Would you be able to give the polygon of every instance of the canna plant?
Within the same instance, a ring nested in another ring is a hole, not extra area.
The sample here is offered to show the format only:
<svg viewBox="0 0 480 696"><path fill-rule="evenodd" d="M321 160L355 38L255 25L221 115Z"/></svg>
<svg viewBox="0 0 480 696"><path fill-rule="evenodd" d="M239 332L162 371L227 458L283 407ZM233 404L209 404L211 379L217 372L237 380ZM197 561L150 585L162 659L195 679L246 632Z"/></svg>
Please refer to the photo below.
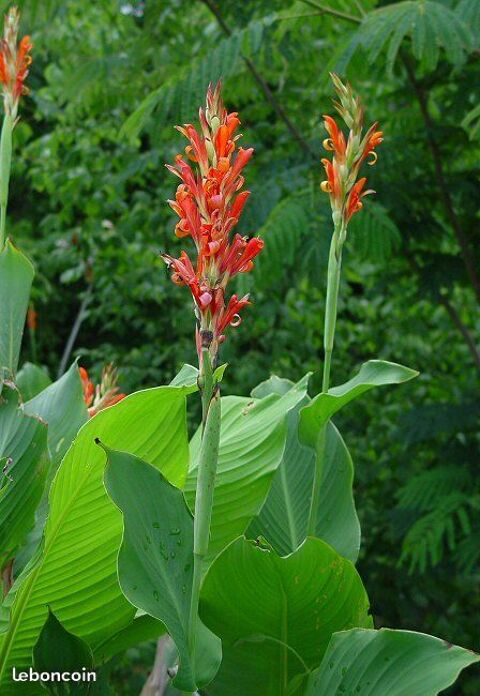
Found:
<svg viewBox="0 0 480 696"><path fill-rule="evenodd" d="M249 272L264 243L259 237L244 238L234 231L250 192L243 190L245 169L254 150L237 148L239 117L224 108L220 85L208 89L205 109L200 109L198 130L191 123L178 128L189 144L168 169L181 179L171 206L179 218L174 232L189 247L177 257L163 255L176 285L188 286L192 298L198 368L186 364L170 384L125 395L119 393L113 368L107 367L97 388L75 363L57 382L48 385L39 367L29 364L16 371L33 272L30 262L3 233L0 260L0 366L3 372L0 411L0 455L5 474L0 487L0 556L5 594L0 613L0 690L1 694L82 693L108 693L108 685L68 685L15 680L14 670L96 669L100 679L112 657L143 641L169 635L166 657L171 689L187 694L262 696L303 695L432 696L452 683L461 669L478 659L477 655L425 634L374 628L367 593L355 566L360 544L360 530L353 499L353 464L344 441L331 419L337 411L374 386L406 382L417 374L402 365L372 359L344 385L330 387L330 369L334 340L342 256L350 218L361 211L366 182L359 172L364 163L374 164L382 135L375 124L363 134L363 109L350 87L333 76L338 98L337 109L349 131L348 139L331 116L325 116L325 148L334 158L322 160L328 177L321 187L331 198L333 228L328 271L322 392L308 396L309 373L296 384L274 376L257 386L250 397L219 396L224 369L219 355L229 330L238 326L249 299L228 291L236 274ZM1 143L2 231L5 227L12 131L29 63L30 39L23 39L17 48L18 12L10 10L1 47L0 74L5 96L5 117ZM196 394L202 401L202 421L189 443L186 422L187 399Z"/></svg>
<svg viewBox="0 0 480 696"><path fill-rule="evenodd" d="M398 364L374 360L363 365L357 375L344 385L330 388L330 369L334 340L343 246L351 217L362 209L366 178L359 175L362 165L377 162L376 148L384 138L375 123L363 133L363 108L351 88L334 75L333 80L338 97L336 108L350 132L347 139L331 115L324 117L328 137L323 145L334 158L322 160L328 179L320 186L330 197L333 225L328 271L324 342L325 351L322 392L310 400L306 391L309 375L296 385L274 376L257 387L239 411L235 397L220 397L219 386L224 367L219 367L219 351L228 325L239 326L239 312L249 301L249 297L225 299L228 282L236 273L249 271L264 242L232 233L249 193L243 187L242 170L254 152L236 148L237 113L228 114L223 107L219 86L208 89L205 112L200 108L200 133L189 123L177 129L190 141L184 152L192 164L179 154L171 171L182 179L171 206L179 217L176 236L193 240L198 254L194 265L184 250L178 259L164 254L175 284L188 286L193 297L199 370L183 370L175 381L198 389L202 400L202 424L190 444L191 463L183 493L146 462L101 443L107 454L105 484L109 495L122 512L124 534L118 557L118 576L124 596L141 611L162 622L172 641L169 670L173 685L183 693L266 695L300 694L324 696L338 694L435 694L453 682L460 669L479 658L474 654L426 635L388 629L374 630L366 591L354 565L359 550L360 532L352 495L353 466L347 449L331 418L338 410L372 387L408 381L418 373ZM238 526L231 523L244 514L228 484L255 460L255 479L263 478L269 451L264 445L256 452L267 414L282 409L285 446L259 504L252 505L257 490L252 481L245 493L251 500L248 519Z"/></svg>

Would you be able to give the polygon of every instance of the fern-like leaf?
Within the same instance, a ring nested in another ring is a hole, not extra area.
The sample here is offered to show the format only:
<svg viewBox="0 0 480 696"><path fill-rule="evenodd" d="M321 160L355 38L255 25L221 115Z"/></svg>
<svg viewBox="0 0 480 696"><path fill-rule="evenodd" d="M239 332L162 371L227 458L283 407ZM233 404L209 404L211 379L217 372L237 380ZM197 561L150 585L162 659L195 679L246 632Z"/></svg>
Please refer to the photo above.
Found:
<svg viewBox="0 0 480 696"><path fill-rule="evenodd" d="M411 526L403 542L400 564L409 561L409 573L417 569L423 573L429 564L436 566L442 558L446 549L452 552L456 549L459 536L467 536L471 529L472 501L469 494L458 491L454 491L439 500L433 510L424 515Z"/></svg>
<svg viewBox="0 0 480 696"><path fill-rule="evenodd" d="M385 263L401 246L401 236L397 226L389 216L385 208L376 202L368 201L361 213L353 217L350 226L350 230L354 252L363 260L368 260L374 263Z"/></svg>
<svg viewBox="0 0 480 696"><path fill-rule="evenodd" d="M480 104L477 104L474 108L470 110L464 118L461 123L462 128L467 131L469 136L470 140L480 139ZM480 3L479 8L480 10Z"/></svg>
<svg viewBox="0 0 480 696"><path fill-rule="evenodd" d="M261 20L254 20L245 28L218 42L216 47L191 67L177 73L159 88L150 93L130 116L122 127L120 134L132 141L136 139L154 112L156 112L156 120L164 123L173 111L176 115L177 120L185 122L191 119L195 114L199 104L203 102L204 94L209 83L224 79L240 72L244 58L253 56L259 49L261 45L265 26L271 23L272 18L268 17Z"/></svg>
<svg viewBox="0 0 480 696"><path fill-rule="evenodd" d="M447 59L454 65L460 65L475 45L471 30L460 14L433 0L406 0L372 11L367 15L345 51L342 63L346 64L345 56L349 60L358 47L362 47L366 52L368 61L373 64L385 49L387 72L391 74L401 46L405 39L410 39L413 55L428 69L434 69L438 62L440 47L444 51Z"/></svg>
<svg viewBox="0 0 480 696"><path fill-rule="evenodd" d="M398 507L402 509L413 509L422 512L434 509L439 500L455 490L466 490L471 478L467 469L454 465L444 465L421 473L411 478L408 482L400 491L398 497Z"/></svg>
<svg viewBox="0 0 480 696"><path fill-rule="evenodd" d="M474 40L477 47L480 45L480 3L476 0L460 0L455 10L456 15L460 18L463 23L469 26L473 35Z"/></svg>
<svg viewBox="0 0 480 696"><path fill-rule="evenodd" d="M429 404L412 409L402 416L399 425L399 436L408 446L444 435L450 435L454 433L465 432L476 428L480 414L480 405L476 402L466 402L461 404L441 403Z"/></svg>
<svg viewBox="0 0 480 696"><path fill-rule="evenodd" d="M288 278L288 270L293 268L298 259L303 240L310 228L308 192L302 190L301 192L283 199L274 207L263 226L259 231L260 236L264 239L268 252L259 256L255 270L255 285L261 287L274 287L286 277Z"/></svg>
<svg viewBox="0 0 480 696"><path fill-rule="evenodd" d="M461 571L469 573L480 567L480 530L477 530L466 536L458 545L455 552L455 559Z"/></svg>

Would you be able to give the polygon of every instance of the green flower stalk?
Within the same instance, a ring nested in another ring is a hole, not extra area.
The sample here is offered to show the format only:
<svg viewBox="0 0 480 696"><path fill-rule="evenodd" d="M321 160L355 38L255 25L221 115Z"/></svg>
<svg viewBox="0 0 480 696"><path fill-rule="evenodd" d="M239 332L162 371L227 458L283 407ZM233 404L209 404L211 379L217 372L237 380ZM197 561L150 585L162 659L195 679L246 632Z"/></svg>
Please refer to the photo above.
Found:
<svg viewBox="0 0 480 696"><path fill-rule="evenodd" d="M192 296L196 320L196 344L199 362L198 384L202 400L202 438L199 461L194 520L194 572L189 621L189 648L191 663L195 664L198 623L198 603L206 556L208 552L215 480L219 448L221 411L219 386L214 375L219 359L219 351L229 327L237 327L241 322L240 311L250 303L248 295L240 299L234 294L226 301L227 285L236 274L250 271L253 267L253 261L263 248L263 241L256 237L246 237L232 233L239 220L244 206L250 194L242 189L244 182L242 171L253 155L253 148L237 148L236 143L240 136L235 134L240 122L237 113L228 113L223 104L220 83L214 88L210 85L207 92L205 109L199 112L200 130L188 123L176 128L190 141L185 150L185 157L195 164L191 167L182 154L177 155L174 166L166 165L181 181L174 200L168 202L179 218L175 231L178 238L190 237L195 244L197 255L194 265L186 251L182 251L178 259L166 254L162 256L171 270L173 283L188 286Z"/></svg>
<svg viewBox="0 0 480 696"><path fill-rule="evenodd" d="M31 61L30 53L32 46L29 35L24 37L17 46L17 40L20 17L17 7L12 7L5 17L3 37L0 41L0 82L2 87L4 106L4 119L0 139L0 253L4 248L6 236L5 232L12 150L12 133L17 121L18 108L20 97L29 92L24 84Z"/></svg>
<svg viewBox="0 0 480 696"><path fill-rule="evenodd" d="M322 387L322 392L327 394L330 384L331 363L334 343L341 272L343 246L346 240L348 224L352 216L363 208L362 198L375 192L369 189L365 190L366 177L358 178L360 168L365 161L371 166L375 164L377 160L375 149L383 140L383 135L376 122L363 134L364 111L359 100L348 83L344 85L337 75L330 74L339 100L333 103L349 131L347 139L333 117L324 115L324 124L329 137L323 141L324 148L333 154L332 160L327 158L321 159L328 178L320 184L322 191L329 194L334 228L330 247L327 276L327 289L324 328L324 357ZM320 434L317 462L314 479L308 527L309 534L315 535L317 519L321 477L325 447L327 424Z"/></svg>

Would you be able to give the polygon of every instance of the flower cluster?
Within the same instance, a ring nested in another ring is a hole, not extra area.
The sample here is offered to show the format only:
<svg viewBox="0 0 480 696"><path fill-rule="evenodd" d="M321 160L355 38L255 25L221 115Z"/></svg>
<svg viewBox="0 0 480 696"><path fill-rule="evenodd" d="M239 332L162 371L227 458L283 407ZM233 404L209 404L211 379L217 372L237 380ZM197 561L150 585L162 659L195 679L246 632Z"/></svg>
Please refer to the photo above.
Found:
<svg viewBox="0 0 480 696"><path fill-rule="evenodd" d="M336 75L332 74L332 80L339 99L334 105L349 130L348 140L332 116L324 115L324 123L329 137L323 141L324 148L333 154L332 161L326 158L322 159L328 179L321 184L322 190L329 194L335 224L346 226L353 214L359 211L363 206L361 198L375 191L365 189L366 177L358 178L360 168L365 159L369 165L374 165L377 160L375 149L383 140L383 133L377 129L379 124L374 123L363 136L363 128L364 112L359 100L354 94L349 84L344 85Z"/></svg>
<svg viewBox="0 0 480 696"><path fill-rule="evenodd" d="M88 372L85 368L81 367L79 369L85 403L87 407L89 416L92 417L101 410L117 403L125 397L125 394L119 392L119 388L117 385L117 372L112 364L108 364L103 369L100 385L95 386L89 378Z"/></svg>
<svg viewBox="0 0 480 696"><path fill-rule="evenodd" d="M29 36L24 36L17 46L17 40L20 16L16 7L12 7L5 17L4 30L4 35L0 42L0 81L3 91L5 113L15 119L17 114L20 95L29 93L24 83L28 74L28 69L32 60L30 54L32 44Z"/></svg>
<svg viewBox="0 0 480 696"><path fill-rule="evenodd" d="M234 293L227 302L225 298L227 282L236 274L250 271L253 267L253 261L263 247L263 241L256 237L248 238L232 232L237 224L250 192L241 190L244 183L243 170L253 154L253 148L244 149L236 145L239 135L235 135L240 123L237 113L227 113L221 97L221 87L218 83L215 88L209 86L206 99L206 109L199 109L200 133L191 123L177 128L189 141L184 155L177 155L174 166L167 165L168 169L181 179L174 200L167 201L179 217L175 232L178 237L191 237L196 246L197 258L195 266L184 250L178 258L162 255L172 272L172 279L176 284L188 286L194 299L197 321L197 349L200 356L202 346L209 348L213 359L217 357L219 344L225 340L224 332L228 326L237 326L241 320L239 313L249 302L248 294L240 299ZM185 156L193 165L186 161Z"/></svg>

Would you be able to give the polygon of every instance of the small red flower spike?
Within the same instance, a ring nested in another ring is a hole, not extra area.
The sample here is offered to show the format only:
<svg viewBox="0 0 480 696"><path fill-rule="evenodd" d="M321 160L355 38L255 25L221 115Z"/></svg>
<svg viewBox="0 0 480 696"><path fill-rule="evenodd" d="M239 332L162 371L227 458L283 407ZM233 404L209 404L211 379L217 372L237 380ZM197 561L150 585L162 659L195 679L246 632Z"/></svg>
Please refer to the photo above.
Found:
<svg viewBox="0 0 480 696"><path fill-rule="evenodd" d="M184 250L178 259L164 253L163 258L171 269L173 283L188 286L194 300L197 322L197 348L200 357L202 347L210 348L212 358L216 360L219 345L225 340L224 332L228 326L236 327L240 322L239 312L249 303L248 295L239 300L234 294L226 305L225 296L228 281L237 274L252 270L254 260L264 246L264 241L257 237L246 238L238 234L231 234L238 222L250 192L241 190L244 183L243 171L253 154L253 148L236 148L239 135L234 135L240 123L237 112L228 113L223 105L220 82L214 89L210 84L206 97L206 108L199 110L200 131L191 124L176 127L189 141L184 155L177 155L174 165L165 166L182 181L176 191L175 200L167 201L179 218L174 234L180 238L190 237L196 245L197 257L194 265Z"/></svg>
<svg viewBox="0 0 480 696"><path fill-rule="evenodd" d="M30 65L32 61L30 53L33 46L29 36L24 36L17 46L17 40L20 17L17 7L12 7L6 15L4 23L4 34L0 41L0 81L3 92L5 113L15 119L17 115L18 105L21 95L28 94L28 90L24 83L28 75Z"/></svg>
<svg viewBox="0 0 480 696"><path fill-rule="evenodd" d="M29 330L34 332L37 330L38 318L38 314L34 307L31 303L27 312L27 325Z"/></svg>
<svg viewBox="0 0 480 696"><path fill-rule="evenodd" d="M366 181L365 176L357 181L360 168L366 159L368 165L374 165L377 160L376 147L383 141L383 133L377 129L379 124L374 123L362 138L364 112L359 100L354 94L349 84L344 85L337 75L331 74L332 79L339 101L333 104L349 129L349 134L347 140L334 118L328 115L324 115L324 124L329 137L323 141L324 148L333 154L332 161L325 158L321 160L326 172L327 178L321 185L321 189L329 195L335 224L346 226L353 214L361 210L363 205L360 198L375 192L371 190L363 191Z"/></svg>
<svg viewBox="0 0 480 696"><path fill-rule="evenodd" d="M93 417L101 410L117 403L125 397L125 394L119 393L119 389L117 385L117 372L112 364L108 364L103 368L101 381L100 385L95 386L89 378L87 370L83 367L79 367L80 378L81 378L84 400L88 410L89 417Z"/></svg>

